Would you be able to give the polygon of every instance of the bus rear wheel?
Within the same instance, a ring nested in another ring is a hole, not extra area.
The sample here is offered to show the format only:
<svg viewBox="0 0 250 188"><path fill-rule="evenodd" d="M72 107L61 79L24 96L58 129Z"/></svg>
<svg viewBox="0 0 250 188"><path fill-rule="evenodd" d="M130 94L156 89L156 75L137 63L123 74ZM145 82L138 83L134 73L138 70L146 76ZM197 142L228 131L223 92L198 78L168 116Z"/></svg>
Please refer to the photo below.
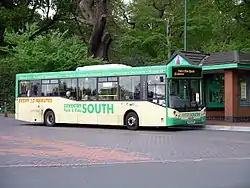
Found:
<svg viewBox="0 0 250 188"><path fill-rule="evenodd" d="M49 110L45 112L44 119L44 124L47 126L51 127L55 125L55 115L53 111Z"/></svg>
<svg viewBox="0 0 250 188"><path fill-rule="evenodd" d="M130 130L137 130L139 127L139 120L138 115L134 112L130 112L126 115L125 119L125 123L126 127Z"/></svg>

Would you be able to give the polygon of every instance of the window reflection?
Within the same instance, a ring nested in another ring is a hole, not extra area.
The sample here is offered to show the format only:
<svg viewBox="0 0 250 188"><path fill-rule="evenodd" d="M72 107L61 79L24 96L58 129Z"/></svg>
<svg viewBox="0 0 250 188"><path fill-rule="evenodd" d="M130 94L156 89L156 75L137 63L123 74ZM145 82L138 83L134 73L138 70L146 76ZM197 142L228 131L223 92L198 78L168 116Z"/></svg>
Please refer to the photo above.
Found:
<svg viewBox="0 0 250 188"><path fill-rule="evenodd" d="M140 76L127 76L125 77L121 77L119 78L120 98L122 100L138 100L142 99L140 97L141 92L140 85Z"/></svg>
<svg viewBox="0 0 250 188"><path fill-rule="evenodd" d="M201 100L202 94L201 90L200 85L201 80L195 80L175 79L171 79L173 80L169 80L169 107L174 108L180 108L193 107L197 107L200 105L202 105L203 101Z"/></svg>
<svg viewBox="0 0 250 188"><path fill-rule="evenodd" d="M77 79L60 79L59 86L60 96L63 97L73 100L76 100L77 98Z"/></svg>
<svg viewBox="0 0 250 188"><path fill-rule="evenodd" d="M205 91L206 97L206 105L209 107L223 107L224 105L224 75L210 75L210 74L206 76L205 81L206 86L205 84L206 93Z"/></svg>
<svg viewBox="0 0 250 188"><path fill-rule="evenodd" d="M43 84L42 87L42 96L58 96L58 84Z"/></svg>
<svg viewBox="0 0 250 188"><path fill-rule="evenodd" d="M31 86L30 81L23 81L19 82L19 96L22 97L30 97L31 95Z"/></svg>
<svg viewBox="0 0 250 188"><path fill-rule="evenodd" d="M148 78L148 82L147 80L148 85L147 90L148 96L148 100L161 105L164 106L165 106L165 87L166 89L165 82L165 76L163 75L149 75Z"/></svg>
<svg viewBox="0 0 250 188"><path fill-rule="evenodd" d="M97 79L95 78L79 78L78 84L79 90L79 100L96 100L96 96L97 92L96 91L97 83Z"/></svg>
<svg viewBox="0 0 250 188"><path fill-rule="evenodd" d="M22 97L33 97L40 96L41 94L41 81L39 80L33 80L29 81L20 81L19 84L19 96Z"/></svg>
<svg viewBox="0 0 250 188"><path fill-rule="evenodd" d="M58 80L54 79L56 80L42 80L42 91L41 96L58 96L59 94L59 89Z"/></svg>
<svg viewBox="0 0 250 188"><path fill-rule="evenodd" d="M118 100L118 78L116 77L104 77L102 78L98 78L98 99L101 100Z"/></svg>

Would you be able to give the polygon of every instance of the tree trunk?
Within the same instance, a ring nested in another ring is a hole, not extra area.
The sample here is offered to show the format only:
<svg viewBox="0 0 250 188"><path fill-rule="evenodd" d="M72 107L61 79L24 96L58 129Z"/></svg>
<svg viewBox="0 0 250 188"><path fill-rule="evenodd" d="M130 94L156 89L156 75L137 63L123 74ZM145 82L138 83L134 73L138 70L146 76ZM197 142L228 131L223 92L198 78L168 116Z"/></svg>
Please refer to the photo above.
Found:
<svg viewBox="0 0 250 188"><path fill-rule="evenodd" d="M0 46L3 46L4 44L4 34L5 28L4 27L0 25Z"/></svg>
<svg viewBox="0 0 250 188"><path fill-rule="evenodd" d="M108 51L112 40L110 34L107 30L108 8L108 4L107 0L81 0L80 4L79 4L81 12L83 19L79 20L83 23L86 23L92 27L92 31L91 36L89 42L89 50L90 56L94 57L103 58L104 60L108 60Z"/></svg>
<svg viewBox="0 0 250 188"><path fill-rule="evenodd" d="M105 15L102 15L96 22L93 28L91 36L89 43L90 43L90 51L92 56L95 57L104 58L106 61L108 58L108 50L111 42L111 38L109 32L107 32L105 28L106 26L106 19Z"/></svg>

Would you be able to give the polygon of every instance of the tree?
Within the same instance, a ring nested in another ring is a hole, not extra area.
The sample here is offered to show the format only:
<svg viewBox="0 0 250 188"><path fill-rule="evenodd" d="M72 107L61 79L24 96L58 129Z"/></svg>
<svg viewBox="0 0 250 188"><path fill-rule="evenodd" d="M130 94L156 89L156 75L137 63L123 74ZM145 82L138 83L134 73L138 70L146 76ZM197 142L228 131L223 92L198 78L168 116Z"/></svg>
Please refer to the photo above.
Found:
<svg viewBox="0 0 250 188"><path fill-rule="evenodd" d="M87 45L83 43L78 36L74 36L70 37L67 34L67 30L63 33L56 31L50 33L45 36L38 36L33 40L29 40L29 37L39 28L35 25L30 26L27 30L20 35L19 33L15 32L11 32L7 30L5 33L5 40L10 44L12 44L13 48L7 47L2 47L1 50L5 51L7 55L4 57L0 58L0 81L0 99L6 100L10 105L11 109L13 109L14 103L15 76L17 73L40 72L47 72L73 70L80 66L83 66L95 64L102 64L104 63L101 59L88 57L88 49Z"/></svg>
<svg viewBox="0 0 250 188"><path fill-rule="evenodd" d="M127 28L125 33L123 33L119 40L121 55L122 60L133 65L141 65L163 61L168 59L168 55L174 51L183 49L184 14L184 7L183 0L135 0L127 6L121 8L123 11L124 22L127 23ZM241 3L235 3L235 1L217 0L188 0L188 7L187 40L187 49L190 51L204 51L209 53L212 52L237 50L250 51L250 46L249 42L250 34L247 27L248 20L250 16L248 6L250 1L241 1ZM240 16L241 21L238 20ZM168 22L168 28L166 26Z"/></svg>
<svg viewBox="0 0 250 188"><path fill-rule="evenodd" d="M33 40L29 40L30 35L32 35L37 28L36 24L32 26L20 36L18 33L12 32L6 32L6 41L11 44L12 44L13 48L1 48L9 54L8 58L13 62L17 62L15 66L18 72L48 72L53 71L74 70L79 66L89 65L94 63L99 64L103 62L101 61L87 56L88 49L86 44L82 43L79 37L75 36L69 37L67 35L67 30L63 33L56 31L50 33L45 36L40 36Z"/></svg>
<svg viewBox="0 0 250 188"><path fill-rule="evenodd" d="M108 59L108 52L112 39L110 34L107 29L107 23L109 15L108 4L108 0L81 0L79 4L80 11L80 15L79 19L83 24L87 24L91 26L92 30L89 42L89 52L91 56L96 57L102 58L106 60Z"/></svg>
<svg viewBox="0 0 250 188"><path fill-rule="evenodd" d="M231 1L222 0L212 1L209 0L196 7L200 9L195 9L194 15L197 19L197 15L201 15L200 17L206 18L206 22L203 22L203 26L207 26L197 34L196 32L196 36L200 36L200 40L203 40L201 46L204 51L209 52L231 51L234 50L249 51L250 49L249 40L250 36L247 27L236 19L236 15L240 15L244 17L247 11L243 14L241 14L244 9L241 8L247 5L245 5L242 0L242 3L235 3L238 1L229 0ZM247 23L246 18L245 19L245 23Z"/></svg>
<svg viewBox="0 0 250 188"><path fill-rule="evenodd" d="M13 4L14 5L12 0L0 0L0 10L2 19L1 17L0 22L0 46L3 46L4 44L4 34L6 26L4 24L6 21L3 19L4 15L4 11L5 9L9 9L13 8Z"/></svg>
<svg viewBox="0 0 250 188"><path fill-rule="evenodd" d="M233 19L240 25L249 31L250 29L250 1L248 0L237 0L239 1L233 0L218 0L214 2L216 3L215 4L218 8L218 9L229 17Z"/></svg>
<svg viewBox="0 0 250 188"><path fill-rule="evenodd" d="M169 20L169 29L172 25L173 16L165 10L172 4L172 0L137 0L125 6L121 6L119 7L123 14L124 22L127 23L127 31L123 33L119 40L120 48L123 55L122 60L131 65L142 65L154 63L167 59L170 47L171 34L166 32L166 28L167 20ZM174 46L174 44L171 45Z"/></svg>

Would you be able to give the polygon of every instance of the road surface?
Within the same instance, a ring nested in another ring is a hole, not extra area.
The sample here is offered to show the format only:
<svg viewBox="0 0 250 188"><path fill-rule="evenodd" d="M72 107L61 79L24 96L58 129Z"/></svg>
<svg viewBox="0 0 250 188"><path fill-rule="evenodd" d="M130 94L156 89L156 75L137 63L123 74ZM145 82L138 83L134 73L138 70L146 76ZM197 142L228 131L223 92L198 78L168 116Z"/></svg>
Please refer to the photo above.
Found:
<svg viewBox="0 0 250 188"><path fill-rule="evenodd" d="M160 130L156 129L135 131L129 131L125 129L114 129L97 127L93 128L85 127L46 127L24 123L0 116L0 188L27 188L31 187L42 188L47 187L60 188L69 187L80 188L84 187L93 188L106 187L123 188L127 187L146 188L150 188L154 187L161 188L171 187L186 188L249 188L250 184L250 133L238 132L191 130L180 131L178 130Z"/></svg>

